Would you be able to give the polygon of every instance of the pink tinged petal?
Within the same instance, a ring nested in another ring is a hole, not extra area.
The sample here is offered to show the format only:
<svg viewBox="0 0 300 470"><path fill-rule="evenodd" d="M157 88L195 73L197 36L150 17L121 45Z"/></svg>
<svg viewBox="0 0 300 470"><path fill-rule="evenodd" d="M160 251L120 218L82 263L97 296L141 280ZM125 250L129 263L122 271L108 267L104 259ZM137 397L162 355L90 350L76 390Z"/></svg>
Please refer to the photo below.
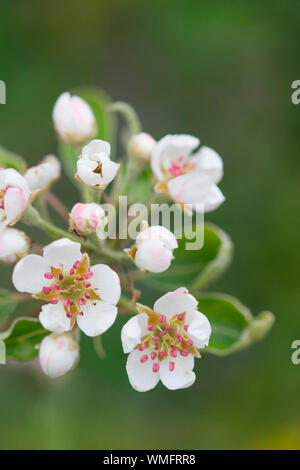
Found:
<svg viewBox="0 0 300 470"><path fill-rule="evenodd" d="M196 166L196 170L210 177L215 184L216 184L222 179L223 175L223 160L216 151L208 147L202 146L199 151L194 154L190 161Z"/></svg>
<svg viewBox="0 0 300 470"><path fill-rule="evenodd" d="M189 324L188 333L189 338L193 341L193 345L197 348L203 348L208 345L211 333L211 326L209 321L205 315L200 312L196 310L192 310L187 312L185 321Z"/></svg>
<svg viewBox="0 0 300 470"><path fill-rule="evenodd" d="M154 240L161 241L166 248L172 250L178 247L178 243L176 237L166 228L162 226L152 226L144 230L137 236L136 241L138 247L142 242L146 241L150 241Z"/></svg>
<svg viewBox="0 0 300 470"><path fill-rule="evenodd" d="M152 372L153 362L149 360L145 362L141 362L141 357L146 353L149 357L149 353L147 349L145 351L141 352L135 349L129 355L127 360L126 369L131 386L136 390L141 392L145 392L154 388L157 384L159 380L159 373Z"/></svg>
<svg viewBox="0 0 300 470"><path fill-rule="evenodd" d="M74 242L66 238L62 238L51 243L44 248L44 259L52 266L58 268L63 268L66 270L70 270L75 262L82 259L82 254L80 250L81 246L80 243Z"/></svg>
<svg viewBox="0 0 300 470"><path fill-rule="evenodd" d="M0 261L6 263L13 263L26 254L29 250L29 240L24 233L16 229L12 228L7 228L0 231Z"/></svg>
<svg viewBox="0 0 300 470"><path fill-rule="evenodd" d="M183 288L180 288L176 290L168 293L159 298L155 303L153 308L156 313L165 314L169 318L174 315L183 313L189 310L196 310L198 302L191 294L189 294L187 289Z"/></svg>
<svg viewBox="0 0 300 470"><path fill-rule="evenodd" d="M29 192L19 188L15 187L10 187L6 192L4 198L4 209L6 213L8 223L12 221L22 213L26 208L28 202Z"/></svg>
<svg viewBox="0 0 300 470"><path fill-rule="evenodd" d="M50 270L50 266L43 257L38 255L32 254L23 258L15 265L12 278L12 281L16 289L21 292L26 292L34 294L41 292L43 286L48 286L51 284L51 280L45 279L44 274Z"/></svg>
<svg viewBox="0 0 300 470"><path fill-rule="evenodd" d="M90 302L83 306L82 305L82 309L83 315L77 315L77 323L79 327L87 336L94 337L99 335L105 332L114 322L116 318L117 314L117 308L112 304L100 301L96 301L92 303Z"/></svg>
<svg viewBox="0 0 300 470"><path fill-rule="evenodd" d="M158 240L151 241L145 241L139 245L135 255L135 263L140 269L144 269L150 272L157 273L163 272L169 268L173 255L172 251L164 246L162 242Z"/></svg>
<svg viewBox="0 0 300 470"><path fill-rule="evenodd" d="M73 368L79 357L79 349L77 345L70 335L61 335L57 337L54 335L49 335L42 340L39 351L39 358L41 367L44 373L51 378L55 378L63 375Z"/></svg>
<svg viewBox="0 0 300 470"><path fill-rule="evenodd" d="M120 281L119 277L115 271L108 266L104 264L99 264L92 266L90 271L93 275L90 279L90 283L100 297L100 299L111 304L115 305L118 303L121 293Z"/></svg>
<svg viewBox="0 0 300 470"><path fill-rule="evenodd" d="M43 305L41 311L39 315L39 319L43 327L48 330L57 333L62 333L71 330L70 319L66 315L62 302L60 302L56 305L53 305L50 303Z"/></svg>
<svg viewBox="0 0 300 470"><path fill-rule="evenodd" d="M202 199L200 205L194 204L192 208L198 212L203 212L203 209L206 213L217 209L225 200L225 198L223 194L219 188L215 185L213 185L208 193Z"/></svg>
<svg viewBox="0 0 300 470"><path fill-rule="evenodd" d="M141 342L141 338L147 334L148 316L144 313L132 316L123 327L121 331L121 339L124 353L130 352ZM144 350L144 348L140 350Z"/></svg>
<svg viewBox="0 0 300 470"><path fill-rule="evenodd" d="M208 176L195 171L179 176L168 181L167 185L171 196L175 201L188 204L201 203L207 194L211 189L213 185L213 181Z"/></svg>
<svg viewBox="0 0 300 470"><path fill-rule="evenodd" d="M193 371L194 363L194 357L190 354L186 357L179 356L172 358L172 364L171 368L170 365L169 360L165 359L161 361L160 370L160 377L162 382L168 389L173 390L179 389L186 388L190 386L194 383L196 377Z"/></svg>

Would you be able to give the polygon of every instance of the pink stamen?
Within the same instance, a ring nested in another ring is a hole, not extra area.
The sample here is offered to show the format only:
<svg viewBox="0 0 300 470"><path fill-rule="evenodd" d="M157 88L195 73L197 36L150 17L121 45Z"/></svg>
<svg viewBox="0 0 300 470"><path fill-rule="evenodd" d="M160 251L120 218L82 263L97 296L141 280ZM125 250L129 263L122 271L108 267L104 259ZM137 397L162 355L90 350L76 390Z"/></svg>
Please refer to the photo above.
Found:
<svg viewBox="0 0 300 470"><path fill-rule="evenodd" d="M187 331L188 331L189 325L185 324L187 325L184 325L184 330Z"/></svg>
<svg viewBox="0 0 300 470"><path fill-rule="evenodd" d="M176 356L177 358L177 353L176 349L173 349L170 353L171 356L175 358Z"/></svg>
<svg viewBox="0 0 300 470"><path fill-rule="evenodd" d="M189 350L183 349L180 350L180 355L185 357L188 356L189 352L187 351Z"/></svg>
<svg viewBox="0 0 300 470"><path fill-rule="evenodd" d="M50 288L52 289L50 290L54 290L54 291L58 289L59 286L55 285L57 284L51 284Z"/></svg>
<svg viewBox="0 0 300 470"><path fill-rule="evenodd" d="M142 356L140 360L141 363L145 363L148 359L148 355L146 354Z"/></svg>
<svg viewBox="0 0 300 470"><path fill-rule="evenodd" d="M154 329L155 329L153 325L149 325L148 328L149 331L154 331Z"/></svg>
<svg viewBox="0 0 300 470"><path fill-rule="evenodd" d="M178 331L175 327L174 332L175 337L177 337L178 339L179 335Z"/></svg>
<svg viewBox="0 0 300 470"><path fill-rule="evenodd" d="M65 299L64 304L65 307L69 307L67 306L71 305L71 301L69 299Z"/></svg>
<svg viewBox="0 0 300 470"><path fill-rule="evenodd" d="M171 328L171 326L169 325L165 325L165 329L168 330L172 329Z"/></svg>
<svg viewBox="0 0 300 470"><path fill-rule="evenodd" d="M67 313L66 311L66 314L67 318L71 318L72 317L72 313L68 311Z"/></svg>
<svg viewBox="0 0 300 470"><path fill-rule="evenodd" d="M74 275L75 272L74 268L71 268L70 271L70 275Z"/></svg>
<svg viewBox="0 0 300 470"><path fill-rule="evenodd" d="M152 371L156 373L157 372L158 372L160 367L158 363L154 363L152 369Z"/></svg>
<svg viewBox="0 0 300 470"><path fill-rule="evenodd" d="M47 279L53 279L54 275L53 273L49 272L48 272L44 274L44 277Z"/></svg>
<svg viewBox="0 0 300 470"><path fill-rule="evenodd" d="M80 265L80 261L76 261L73 265L73 267L76 271Z"/></svg>
<svg viewBox="0 0 300 470"><path fill-rule="evenodd" d="M174 371L175 365L175 363L173 362L169 362L169 369L170 371Z"/></svg>
<svg viewBox="0 0 300 470"><path fill-rule="evenodd" d="M43 290L43 293L47 295L48 293L49 295L50 289L51 288L49 288L45 286L44 286L42 290Z"/></svg>
<svg viewBox="0 0 300 470"><path fill-rule="evenodd" d="M193 346L193 342L190 338L187 342L187 344L190 348L191 347Z"/></svg>
<svg viewBox="0 0 300 470"><path fill-rule="evenodd" d="M91 283L87 281L85 281L84 283L83 281L83 285L85 288L89 288L91 285Z"/></svg>
<svg viewBox="0 0 300 470"><path fill-rule="evenodd" d="M64 277L63 274L60 274L59 276L59 280L62 281Z"/></svg>
<svg viewBox="0 0 300 470"><path fill-rule="evenodd" d="M77 281L81 281L84 280L84 277L81 275L77 276L76 279Z"/></svg>
<svg viewBox="0 0 300 470"><path fill-rule="evenodd" d="M184 315L180 315L176 318L180 321L183 321L184 319Z"/></svg>
<svg viewBox="0 0 300 470"><path fill-rule="evenodd" d="M51 304L58 304L58 299L54 297L55 298L53 298L50 300Z"/></svg>
<svg viewBox="0 0 300 470"><path fill-rule="evenodd" d="M159 345L157 342L154 346L154 349L157 350L159 349Z"/></svg>
<svg viewBox="0 0 300 470"><path fill-rule="evenodd" d="M162 352L164 351L160 352L160 357L166 357L167 356L167 352Z"/></svg>
<svg viewBox="0 0 300 470"><path fill-rule="evenodd" d="M139 348L140 352L141 351L145 350L146 347L144 343L143 342Z"/></svg>
<svg viewBox="0 0 300 470"><path fill-rule="evenodd" d="M81 311L80 310L79 315L83 316L83 312Z"/></svg>
<svg viewBox="0 0 300 470"><path fill-rule="evenodd" d="M160 323L165 323L166 321L166 316L164 315L160 315L158 319Z"/></svg>
<svg viewBox="0 0 300 470"><path fill-rule="evenodd" d="M153 336L152 340L155 341L159 341L159 336Z"/></svg>
<svg viewBox="0 0 300 470"><path fill-rule="evenodd" d="M162 331L161 333L160 331L160 336L163 336L167 334L167 332L166 331Z"/></svg>
<svg viewBox="0 0 300 470"><path fill-rule="evenodd" d="M155 352L151 352L151 359L154 360L156 359L157 355Z"/></svg>
<svg viewBox="0 0 300 470"><path fill-rule="evenodd" d="M90 279L93 275L93 273L89 271L84 274L85 279Z"/></svg>
<svg viewBox="0 0 300 470"><path fill-rule="evenodd" d="M78 301L80 305L85 305L86 303L85 299L81 298L79 298L79 301Z"/></svg>
<svg viewBox="0 0 300 470"><path fill-rule="evenodd" d="M90 293L86 292L85 295L86 298L89 299L90 299L91 296Z"/></svg>
<svg viewBox="0 0 300 470"><path fill-rule="evenodd" d="M181 344L183 342L183 338L184 337L180 336L179 335L178 340Z"/></svg>

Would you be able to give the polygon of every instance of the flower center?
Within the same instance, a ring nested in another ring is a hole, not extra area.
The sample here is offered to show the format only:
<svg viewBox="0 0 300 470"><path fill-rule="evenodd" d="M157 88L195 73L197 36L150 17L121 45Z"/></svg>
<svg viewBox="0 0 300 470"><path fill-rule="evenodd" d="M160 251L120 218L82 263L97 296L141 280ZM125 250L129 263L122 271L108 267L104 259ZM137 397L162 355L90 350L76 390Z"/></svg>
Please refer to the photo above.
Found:
<svg viewBox="0 0 300 470"><path fill-rule="evenodd" d="M176 177L189 172L193 170L194 168L194 164L190 162L185 162L183 156L180 156L177 160L173 160L170 167L168 171L172 176Z"/></svg>
<svg viewBox="0 0 300 470"><path fill-rule="evenodd" d="M75 323L77 314L83 315L82 306L86 305L89 302L94 302L101 299L96 292L97 289L92 288L91 282L88 280L94 275L89 269L89 260L88 255L84 254L81 261L76 261L68 272L62 268L62 269L51 267L51 271L44 274L44 278L53 280L51 286L44 286L41 292L33 297L55 304L62 302L67 316L71 322L71 328Z"/></svg>
<svg viewBox="0 0 300 470"><path fill-rule="evenodd" d="M158 372L160 367L160 361L167 359L169 362L169 370L172 371L175 369L175 363L173 359L179 354L184 357L190 355L199 356L197 349L193 346L193 342L189 337L187 333L188 329L188 324L185 323L185 313L175 315L170 319L168 321L165 315L160 315L152 311L149 317L148 330L148 334L143 337L141 343L136 347L141 351L145 350L145 354L140 359L141 363L146 363L149 359L153 361L152 372Z"/></svg>
<svg viewBox="0 0 300 470"><path fill-rule="evenodd" d="M101 178L102 176L102 164L101 162L97 162L97 166L93 171L94 173L99 174L100 174Z"/></svg>

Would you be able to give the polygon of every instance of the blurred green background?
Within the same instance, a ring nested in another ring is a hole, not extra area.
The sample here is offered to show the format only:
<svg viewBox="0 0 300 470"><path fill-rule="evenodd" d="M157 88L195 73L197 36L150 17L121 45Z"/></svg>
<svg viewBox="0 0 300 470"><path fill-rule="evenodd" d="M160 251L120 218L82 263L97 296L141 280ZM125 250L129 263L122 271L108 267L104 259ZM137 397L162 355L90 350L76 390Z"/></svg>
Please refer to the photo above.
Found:
<svg viewBox="0 0 300 470"><path fill-rule="evenodd" d="M91 341L83 340L81 363L74 372L53 382L41 375L37 364L0 366L0 449L157 449L300 448L300 411L299 407L300 367L291 363L291 342L300 338L299 303L299 136L300 106L291 105L291 81L300 78L299 45L299 25L300 5L298 1L198 1L156 0L64 1L40 2L28 0L24 2L10 1L1 4L0 55L0 78L7 84L7 105L0 105L0 143L34 163L47 153L56 153L56 139L52 128L51 113L54 101L61 92L76 86L89 84L101 86L115 99L128 101L138 110L145 129L158 139L167 133L189 133L199 136L203 143L216 149L224 157L225 175L221 187L227 199L225 205L205 218L218 224L230 234L235 244L234 262L225 275L212 286L213 291L223 291L236 296L255 313L267 308L276 314L276 324L265 340L245 352L222 359L207 355L196 363L197 380L194 386L184 391L171 392L160 386L151 392L140 394L129 388L119 337L121 319L103 336L108 358L101 360L94 353ZM56 185L56 192L71 207L78 195L65 179ZM10 269L0 269L1 285L10 286Z"/></svg>

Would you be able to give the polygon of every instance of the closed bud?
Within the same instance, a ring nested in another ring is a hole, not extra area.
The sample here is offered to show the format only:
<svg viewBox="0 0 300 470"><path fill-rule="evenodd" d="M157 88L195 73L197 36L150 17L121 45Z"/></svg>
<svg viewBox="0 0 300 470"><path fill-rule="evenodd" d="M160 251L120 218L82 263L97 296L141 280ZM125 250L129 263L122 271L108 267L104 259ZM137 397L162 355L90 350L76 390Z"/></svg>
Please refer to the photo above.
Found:
<svg viewBox="0 0 300 470"><path fill-rule="evenodd" d="M156 144L156 142L151 135L143 132L132 136L129 142L128 150L129 154L135 158L140 159L147 161L150 161L152 151Z"/></svg>
<svg viewBox="0 0 300 470"><path fill-rule="evenodd" d="M32 167L28 169L24 176L30 187L31 191L40 190L47 190L51 185L54 181L58 179L60 175L61 167L59 160L53 155L48 155L36 166Z"/></svg>
<svg viewBox="0 0 300 470"><path fill-rule="evenodd" d="M49 378L56 378L65 374L73 368L79 359L79 347L70 334L52 334L45 337L41 343L39 353L40 364L43 371Z"/></svg>
<svg viewBox="0 0 300 470"><path fill-rule="evenodd" d="M27 254L28 254L30 246L30 240L25 233L13 228L4 228L0 233L0 263L9 264L15 263L18 260Z"/></svg>
<svg viewBox="0 0 300 470"><path fill-rule="evenodd" d="M93 233L104 228L107 222L107 217L105 216L105 212L99 204L93 203L78 203L73 206L70 215L70 230L75 231L81 234Z"/></svg>

